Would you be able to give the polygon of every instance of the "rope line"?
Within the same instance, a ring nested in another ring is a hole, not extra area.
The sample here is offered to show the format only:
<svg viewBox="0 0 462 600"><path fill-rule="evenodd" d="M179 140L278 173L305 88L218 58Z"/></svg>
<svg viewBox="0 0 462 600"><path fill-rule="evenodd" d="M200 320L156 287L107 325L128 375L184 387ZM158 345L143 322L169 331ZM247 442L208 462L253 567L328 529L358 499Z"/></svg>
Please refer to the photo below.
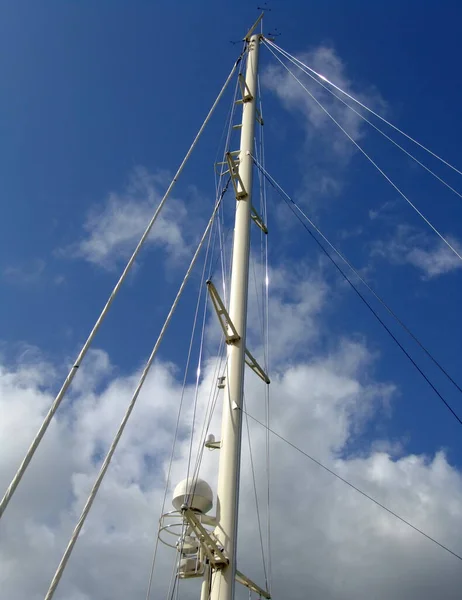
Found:
<svg viewBox="0 0 462 600"><path fill-rule="evenodd" d="M323 81L324 81L366 110L382 121L418 146L438 160L462 176L462 171L461 171L444 159L432 151L389 121L347 92L342 89L324 76L305 64L294 56L291 55L269 39L265 38L264 42L271 46L280 52L284 52Z"/></svg>
<svg viewBox="0 0 462 600"><path fill-rule="evenodd" d="M417 527L362 490L309 454L272 429L268 428L270 433L287 444L314 463L338 479L363 496L409 527L435 544L456 558L462 561L462 556L458 554ZM248 415L250 418L263 427L266 428L265 424L249 414ZM241 412L245 412L243 408Z"/></svg>
<svg viewBox="0 0 462 600"><path fill-rule="evenodd" d="M368 308L377 320L421 375L458 422L462 425L462 420L415 361L409 353L399 341L367 300L357 288L345 272L337 263L322 244L311 231L306 224L300 217L299 212L311 225L311 222L302 210L284 191L278 184L272 183L276 181L265 171L265 175L284 200L290 209L297 218L308 233L350 286L362 301ZM293 210L292 205L296 207L298 213ZM257 168L261 167L256 162Z"/></svg>
<svg viewBox="0 0 462 600"><path fill-rule="evenodd" d="M378 165L369 155L354 139L319 101L315 97L300 80L275 53L268 45L269 50L278 61L292 76L306 92L316 103L323 111L338 127L346 136L367 159L399 194L413 209L437 235L456 256L462 261L462 256L454 247L440 232L423 214L413 203Z"/></svg>

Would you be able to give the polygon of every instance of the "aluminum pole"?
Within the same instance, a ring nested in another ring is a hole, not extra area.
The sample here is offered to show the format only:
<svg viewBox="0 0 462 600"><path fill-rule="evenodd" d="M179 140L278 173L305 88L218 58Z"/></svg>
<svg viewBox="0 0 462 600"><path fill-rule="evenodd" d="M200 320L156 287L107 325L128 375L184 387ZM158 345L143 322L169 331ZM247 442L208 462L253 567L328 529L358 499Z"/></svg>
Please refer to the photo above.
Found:
<svg viewBox="0 0 462 600"><path fill-rule="evenodd" d="M241 339L228 346L228 366L223 408L221 439L217 494L217 527L215 532L229 560L229 565L214 572L210 600L233 600L234 594L236 563L236 547L241 448L242 414L241 409L243 400L247 312L252 194L254 133L256 117L257 77L260 35L253 35L248 42L248 50L245 81L239 160L239 175L247 195L238 201L236 209L232 266L229 315Z"/></svg>

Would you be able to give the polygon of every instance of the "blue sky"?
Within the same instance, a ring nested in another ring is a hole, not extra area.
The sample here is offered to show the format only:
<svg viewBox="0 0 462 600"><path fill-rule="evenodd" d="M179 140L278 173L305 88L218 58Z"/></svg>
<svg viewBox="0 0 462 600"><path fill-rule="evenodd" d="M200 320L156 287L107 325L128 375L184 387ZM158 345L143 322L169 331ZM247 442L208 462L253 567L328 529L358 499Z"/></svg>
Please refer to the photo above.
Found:
<svg viewBox="0 0 462 600"><path fill-rule="evenodd" d="M0 96L0 195L2 203L0 226L0 336L4 364L12 364L26 346L36 347L57 370L57 383L87 335L121 270L131 238L115 249L113 257L90 258L95 246L83 250L82 241L98 238L97 215L140 207L140 220L146 213L144 193L160 198L239 53L238 41L258 14L257 2L175 1L22 2L0 1L0 68L3 92ZM364 272L373 286L460 383L462 271L456 267L432 275L409 257L413 247L428 249L430 262L438 251L437 239L363 157L343 145L338 153L330 151L338 136L328 124L313 128L315 117L293 101L289 88L278 91L269 67L276 64L267 49L262 47L263 100L268 171L306 208L329 238ZM317 59L319 48L328 48L341 64L340 72L352 90L379 106L390 120L458 167L462 166L461 136L460 25L462 10L457 2L311 2L274 0L264 28L282 32L276 42L291 53ZM345 337L364 343L374 357L374 368L363 376L397 387L390 407L377 411L341 451L346 455L368 452L376 440L402 444L400 452L432 455L444 448L452 465L462 467L459 425L356 297L345 288L330 265L321 263L315 246L273 192L269 199L270 265L294 274L301 263L329 286L331 302L322 302L317 334L301 352L311 358L331 352ZM230 98L226 96L174 192L173 212L186 211L179 223L186 246L175 259L169 245L176 229L146 248L97 339L96 346L108 352L116 374L129 375L146 359L184 272L193 246L208 216L214 199L213 166ZM441 232L462 241L462 202L375 134L364 128L359 141ZM197 293L198 274L191 284L161 351L161 359L183 365L187 350L187 331ZM462 398L396 327L397 334L455 409L462 416ZM415 154L458 190L462 190L462 177L417 150ZM315 193L320 172L334 181L329 193Z"/></svg>
<svg viewBox="0 0 462 600"><path fill-rule="evenodd" d="M4 90L0 104L3 137L1 190L4 208L0 228L3 310L1 316L2 339L8 343L22 341L36 345L55 358L71 355L84 337L115 280L117 270L108 272L78 260L63 259L56 250L78 240L88 208L103 202L110 192L123 190L135 166L173 172L235 58L238 47L228 43L239 38L243 26L253 19L257 11L245 4L228 13L221 2L203 2L200 8L191 2L108 2L2 3L1 35ZM322 44L331 44L347 67L348 75L357 86L375 87L387 103L389 118L455 164L461 164L459 107L461 91L457 76L458 37L456 3L446 2L436 10L431 5L414 2L385 4L371 3L316 3L290 2L290 7L274 1L266 26L282 33L277 42L294 54ZM450 371L457 374L460 351L460 273L454 272L423 282L416 269L378 262L373 277L377 288ZM396 419L397 434L408 433L419 451L431 450L433 444L448 446L456 460L461 458L456 425L355 298L348 293L336 311L331 324L340 330L362 332L383 355L379 368L384 377L400 383L409 402ZM173 290L160 283L159 257L149 256L141 271L123 293L98 342L109 349L122 369L130 369L143 360ZM341 198L323 208L319 218L326 233L338 240L338 231L363 226L369 209L377 209L389 200L399 204L392 217L415 227L423 224L361 157L354 157ZM409 162L371 133L366 146L405 188L407 192L444 233L460 234L461 200L411 167ZM293 193L298 191L304 167L299 145L287 144L290 127L297 134L297 120L292 122L271 97L266 108L268 165L273 175ZM215 118L180 184L195 184L202 194L210 194L213 184L211 169L223 117ZM367 263L364 244L393 233L387 222L342 245L359 267ZM315 248L300 228L302 244L287 248L286 259L296 260L302 252L315 255ZM459 177L433 161L428 163L457 187ZM149 336L139 331L146 320L153 326ZM164 352L168 358L177 359L167 340ZM444 386L456 408L461 399ZM273 58L265 48L262 53L263 66Z"/></svg>

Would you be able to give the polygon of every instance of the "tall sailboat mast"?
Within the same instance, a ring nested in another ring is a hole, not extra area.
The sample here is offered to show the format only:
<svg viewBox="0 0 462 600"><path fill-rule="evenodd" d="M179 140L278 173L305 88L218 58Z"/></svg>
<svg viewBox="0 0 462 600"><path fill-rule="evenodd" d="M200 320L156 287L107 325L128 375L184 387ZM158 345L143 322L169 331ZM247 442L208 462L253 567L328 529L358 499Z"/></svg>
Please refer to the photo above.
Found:
<svg viewBox="0 0 462 600"><path fill-rule="evenodd" d="M270 599L269 591L260 587L236 569L236 551L241 453L242 419L244 392L244 375L246 363L267 385L270 379L246 347L246 336L251 228L252 221L267 233L266 226L252 204L255 122L263 123L256 109L258 86L258 67L259 51L262 35L254 33L261 20L262 14L245 37L246 75L239 74L240 98L236 101L242 104L240 150L226 152L229 177L235 194L236 206L231 278L229 313L212 281L207 281L208 290L227 343L226 373L219 380L218 387L224 390L221 435L219 442L211 435L205 443L206 447L220 450L215 516L208 514L213 506L213 493L208 483L194 475L180 482L173 491L172 503L176 510L162 514L159 528L159 540L179 552L177 574L178 579L202 577L201 600L233 600L236 580L266 600ZM169 541L171 535L178 536L175 543Z"/></svg>
<svg viewBox="0 0 462 600"><path fill-rule="evenodd" d="M238 338L228 343L228 369L223 404L221 439L217 494L217 525L215 533L229 561L228 565L215 571L211 588L210 600L232 600L234 596L239 488L241 449L242 412L246 350L246 331L249 271L250 233L252 202L254 131L256 122L257 82L260 35L256 34L247 38L248 47L245 79L241 80L242 102L242 125L237 168L238 176L233 179L237 205L236 209L232 263L229 316ZM230 169L232 176L236 175L231 164Z"/></svg>

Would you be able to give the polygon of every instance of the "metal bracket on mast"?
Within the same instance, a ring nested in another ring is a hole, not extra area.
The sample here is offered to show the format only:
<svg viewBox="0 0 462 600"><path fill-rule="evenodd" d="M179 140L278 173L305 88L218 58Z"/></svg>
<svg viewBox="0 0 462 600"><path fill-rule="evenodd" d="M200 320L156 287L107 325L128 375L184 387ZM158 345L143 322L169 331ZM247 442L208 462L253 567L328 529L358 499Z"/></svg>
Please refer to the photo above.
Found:
<svg viewBox="0 0 462 600"><path fill-rule="evenodd" d="M205 442L204 446L210 450L217 450L221 449L222 444L221 441L216 441L212 442Z"/></svg>
<svg viewBox="0 0 462 600"><path fill-rule="evenodd" d="M231 320L229 315L212 281L208 280L206 283L210 296L224 334L226 343L228 344L232 344L241 339L240 338L234 325Z"/></svg>
<svg viewBox="0 0 462 600"><path fill-rule="evenodd" d="M259 109L257 107L256 110L256 119L258 123L262 126L264 125L263 117L262 116Z"/></svg>
<svg viewBox="0 0 462 600"><path fill-rule="evenodd" d="M244 77L240 74L239 73L238 80L241 92L242 98L236 101L235 103L238 104L244 104L253 100L253 96L250 92L249 88L245 81Z"/></svg>
<svg viewBox="0 0 462 600"><path fill-rule="evenodd" d="M181 512L182 514L196 535L212 566L216 568L221 568L229 564L229 561L225 555L222 548L218 543L214 536L206 530L193 511L188 506L183 506Z"/></svg>
<svg viewBox="0 0 462 600"><path fill-rule="evenodd" d="M236 581L247 587L249 590L253 591L259 595L259 596L269 600L271 599L271 595L265 590L260 587L239 571L236 569L235 577Z"/></svg>
<svg viewBox="0 0 462 600"><path fill-rule="evenodd" d="M259 364L247 348L245 350L245 362L265 383L270 384L270 381L267 375Z"/></svg>
<svg viewBox="0 0 462 600"><path fill-rule="evenodd" d="M248 196L248 194L245 188L241 178L239 174L239 170L238 161L235 161L233 157L231 152L226 152L226 160L228 164L229 169L229 173L231 177L232 184L234 189L236 200L242 199Z"/></svg>
<svg viewBox="0 0 462 600"><path fill-rule="evenodd" d="M251 211L251 218L256 225L266 234L268 234L268 230L261 217L253 205L252 204Z"/></svg>
<svg viewBox="0 0 462 600"><path fill-rule="evenodd" d="M210 279L206 283L211 299L219 320L222 329L225 336L225 340L227 344L233 344L241 339L219 295L217 290ZM270 381L267 375L254 357L246 347L245 352L245 362L265 383L269 384Z"/></svg>

